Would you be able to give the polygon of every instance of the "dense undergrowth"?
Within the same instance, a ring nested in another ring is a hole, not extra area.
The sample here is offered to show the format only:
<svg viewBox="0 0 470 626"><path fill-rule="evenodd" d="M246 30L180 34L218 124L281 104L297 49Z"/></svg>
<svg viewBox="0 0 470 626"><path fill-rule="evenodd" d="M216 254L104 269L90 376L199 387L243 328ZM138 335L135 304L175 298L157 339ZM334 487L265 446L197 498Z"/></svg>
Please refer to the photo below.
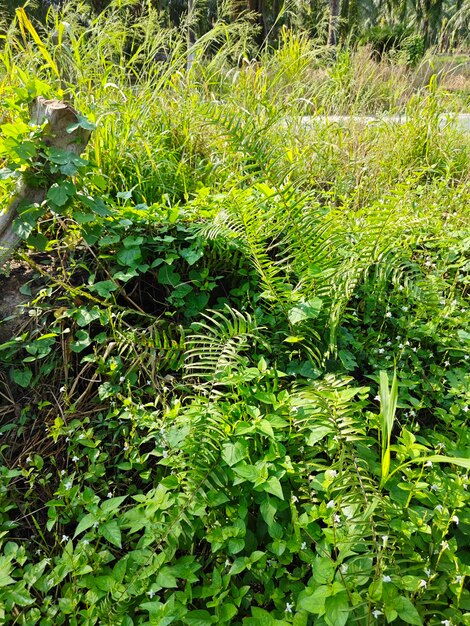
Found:
<svg viewBox="0 0 470 626"><path fill-rule="evenodd" d="M188 70L184 38L176 31L155 31L153 15L140 24L131 47L122 12L112 10L85 28L71 14L57 24L57 39L40 38L21 14L21 29L11 27L1 54L1 202L5 206L21 171L37 177L37 163L55 177L44 205L25 208L15 224L25 243L3 270L3 284L29 267L29 281L20 288L28 301L18 312L15 334L0 346L0 544L0 618L5 624L40 625L224 624L273 625L470 624L468 470L470 465L467 421L469 398L468 333L470 137L440 123L443 96L434 83L417 96L408 82L393 87L376 74L385 71L364 54L340 53L332 63L309 40L286 31L280 48L250 62L250 26L218 23L211 34L194 46L195 60ZM86 156L79 160L41 145L40 130L29 125L27 104L37 95L69 98L83 115L80 123L94 131ZM407 92L406 123L347 124L302 119L306 114L390 110ZM167 50L167 62L154 60L161 49ZM362 57L366 75L353 69Z"/></svg>

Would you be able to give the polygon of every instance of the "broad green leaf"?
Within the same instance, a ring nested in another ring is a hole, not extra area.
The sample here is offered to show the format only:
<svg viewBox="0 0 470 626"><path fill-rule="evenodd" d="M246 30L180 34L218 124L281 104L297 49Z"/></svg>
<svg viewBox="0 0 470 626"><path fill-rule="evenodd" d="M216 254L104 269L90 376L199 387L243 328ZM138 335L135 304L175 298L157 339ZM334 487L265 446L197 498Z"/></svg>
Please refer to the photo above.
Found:
<svg viewBox="0 0 470 626"><path fill-rule="evenodd" d="M325 601L328 594L328 587L325 584L316 588L312 595L308 595L304 592L299 593L299 599L297 603L297 607L311 613L321 615L325 613Z"/></svg>
<svg viewBox="0 0 470 626"><path fill-rule="evenodd" d="M206 610L194 610L187 613L184 619L184 623L188 626L208 626L217 622L217 617L212 615Z"/></svg>
<svg viewBox="0 0 470 626"><path fill-rule="evenodd" d="M112 520L99 527L99 531L105 539L114 545L120 548L121 546L121 532L118 524L116 520Z"/></svg>
<svg viewBox="0 0 470 626"><path fill-rule="evenodd" d="M393 603L393 607L397 612L399 617L408 624L411 624L417 626L423 626L422 620L418 612L409 599L403 596L398 596Z"/></svg>
<svg viewBox="0 0 470 626"><path fill-rule="evenodd" d="M118 496L120 497L115 497L105 500L101 503L100 507L103 512L107 514L113 512L120 507L120 506L125 500L128 496Z"/></svg>
<svg viewBox="0 0 470 626"><path fill-rule="evenodd" d="M329 626L345 626L349 616L349 603L346 591L330 596L325 599L325 620Z"/></svg>
<svg viewBox="0 0 470 626"><path fill-rule="evenodd" d="M74 352L79 353L91 344L91 339L87 331L83 330L77 330L75 336L75 340L70 345L71 350Z"/></svg>
<svg viewBox="0 0 470 626"><path fill-rule="evenodd" d="M316 425L311 428L306 440L307 445L312 446L319 442L321 440L327 435L334 432L332 428L328 426L320 425Z"/></svg>
<svg viewBox="0 0 470 626"><path fill-rule="evenodd" d="M278 478L274 476L270 476L267 481L262 484L263 490L277 497L282 500L284 500L284 497L281 484Z"/></svg>
<svg viewBox="0 0 470 626"><path fill-rule="evenodd" d="M49 189L47 193L47 197L52 203L58 207L65 205L68 200L76 193L76 189L72 182L66 180L60 183L54 183Z"/></svg>
<svg viewBox="0 0 470 626"><path fill-rule="evenodd" d="M248 442L240 440L233 444L231 443L224 444L222 452L222 457L229 466L231 467L243 459L247 454Z"/></svg>
<svg viewBox="0 0 470 626"><path fill-rule="evenodd" d="M74 534L74 538L98 522L98 520L94 514L89 513L82 518L78 524Z"/></svg>
<svg viewBox="0 0 470 626"><path fill-rule="evenodd" d="M317 318L322 308L322 302L320 298L315 297L309 300L297 303L289 312L288 316L289 321L293 326L305 320Z"/></svg>
<svg viewBox="0 0 470 626"><path fill-rule="evenodd" d="M20 386L24 388L28 387L32 379L33 374L30 368L28 367L21 370L16 369L12 369L11 373L11 377L14 382Z"/></svg>
<svg viewBox="0 0 470 626"><path fill-rule="evenodd" d="M336 567L334 562L329 557L324 557L316 556L314 561L312 565L312 572L314 581L320 585L330 583L333 579Z"/></svg>
<svg viewBox="0 0 470 626"><path fill-rule="evenodd" d="M176 578L169 567L163 567L159 572L156 579L156 584L163 588L177 588L178 584Z"/></svg>
<svg viewBox="0 0 470 626"><path fill-rule="evenodd" d="M104 298L109 297L110 293L118 289L118 285L114 282L110 280L100 281L93 284L89 286L89 289L94 292L98 293L98 295Z"/></svg>

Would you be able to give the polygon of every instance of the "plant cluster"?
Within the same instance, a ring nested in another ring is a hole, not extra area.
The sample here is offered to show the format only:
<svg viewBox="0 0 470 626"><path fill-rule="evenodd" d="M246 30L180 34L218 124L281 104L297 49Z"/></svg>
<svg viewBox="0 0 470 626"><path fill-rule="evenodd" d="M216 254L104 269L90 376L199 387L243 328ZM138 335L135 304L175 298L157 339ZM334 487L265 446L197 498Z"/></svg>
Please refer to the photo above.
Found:
<svg viewBox="0 0 470 626"><path fill-rule="evenodd" d="M150 37L134 57L125 60L117 13L108 25L99 20L84 33L62 24L60 44L43 41L22 13L22 35L12 31L2 54L5 77L1 92L0 199L7 202L19 177L36 178L45 167L58 175L41 206L24 206L14 227L25 242L2 278L4 286L20 265L31 269L15 334L0 346L0 618L6 625L231 625L235 626L470 625L469 561L468 306L470 233L468 227L470 141L440 123L440 94L436 86L408 103L406 123L342 126L305 118L305 82L317 53L309 41L286 32L283 46L258 64L230 65L240 46L251 44L244 24L215 26L215 39L199 42L193 64L188 70L181 35L172 30L155 43ZM37 95L62 95L73 94L83 127L94 130L87 154L80 158L52 150L41 142L42 129L28 123L27 102ZM157 67L151 55L167 36L175 57ZM337 70L342 56L330 72L351 93L351 73ZM217 44L218 53L207 57L206 49Z"/></svg>

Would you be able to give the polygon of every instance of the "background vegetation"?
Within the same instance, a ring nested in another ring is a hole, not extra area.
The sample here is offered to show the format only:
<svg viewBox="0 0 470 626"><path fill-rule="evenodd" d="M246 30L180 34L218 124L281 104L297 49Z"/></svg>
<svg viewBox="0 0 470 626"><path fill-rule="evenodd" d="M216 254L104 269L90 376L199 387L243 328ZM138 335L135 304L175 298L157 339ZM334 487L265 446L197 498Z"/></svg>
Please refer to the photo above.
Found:
<svg viewBox="0 0 470 626"><path fill-rule="evenodd" d="M188 47L187 25L162 27L161 11L148 6L140 17L118 5L84 21L82 9L65 4L63 13L50 12L48 29L30 21L23 11L5 31L1 56L1 203L6 207L19 176L49 175L51 186L44 204L24 207L15 225L24 245L3 270L2 293L20 281L24 300L0 347L0 616L4 624L53 625L211 624L344 626L351 624L469 625L470 621L468 470L470 466L467 420L469 401L468 342L470 138L439 116L457 103L433 78L424 89L409 65L377 60L370 48L330 50L306 33L282 26L277 48L260 50L251 20L222 17ZM94 130L85 159L72 158L41 143L41 129L29 124L28 104L37 94L68 99L83 115L79 123ZM404 122L333 122L314 114L406 112Z"/></svg>

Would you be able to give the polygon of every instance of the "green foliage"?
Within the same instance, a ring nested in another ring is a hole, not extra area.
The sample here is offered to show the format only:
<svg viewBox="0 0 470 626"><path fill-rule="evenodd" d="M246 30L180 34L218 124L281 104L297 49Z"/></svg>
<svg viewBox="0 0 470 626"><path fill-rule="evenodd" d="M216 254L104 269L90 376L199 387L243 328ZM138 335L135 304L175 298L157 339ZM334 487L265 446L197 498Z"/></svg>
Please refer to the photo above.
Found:
<svg viewBox="0 0 470 626"><path fill-rule="evenodd" d="M1 55L7 77L2 86L1 198L7 202L19 177L47 177L50 189L42 206L24 206L15 225L25 242L14 262L28 271L16 330L0 346L0 619L6 624L38 625L278 625L469 624L468 406L470 398L468 364L469 140L440 122L440 91L434 86L408 103L405 124L343 125L301 117L313 110L313 98L328 111L376 110L380 90L358 81L357 56L342 53L327 67L328 78L318 87L307 84L323 54L305 38L283 30L283 46L257 63L234 64L241 46L250 47L249 27L243 23L215 25L213 35L195 44L195 62L187 69L183 35L173 30L154 35L155 13L139 24L143 40L131 58L125 51L126 17L114 7L87 25L61 23L60 44L47 40L39 50L12 30ZM38 94L61 95L64 88L74 97L82 126L95 129L87 154L80 158L47 147L41 140L42 129L28 123L27 101ZM164 42L173 44L167 65L158 65L152 56ZM43 50L59 67L60 83Z"/></svg>

